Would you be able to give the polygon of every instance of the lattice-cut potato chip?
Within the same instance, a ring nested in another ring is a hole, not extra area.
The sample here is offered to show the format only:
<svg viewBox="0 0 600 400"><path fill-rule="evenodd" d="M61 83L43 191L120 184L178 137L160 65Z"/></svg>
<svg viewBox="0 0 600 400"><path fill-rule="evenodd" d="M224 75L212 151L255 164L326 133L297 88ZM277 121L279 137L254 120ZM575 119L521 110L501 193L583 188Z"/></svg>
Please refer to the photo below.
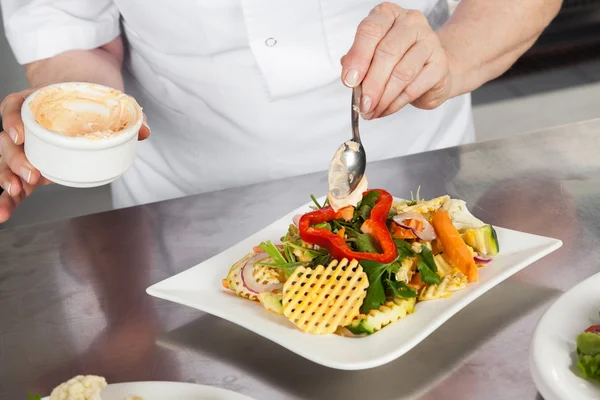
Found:
<svg viewBox="0 0 600 400"><path fill-rule="evenodd" d="M254 253L249 253L240 260L233 265L230 270L226 279L230 290L234 291L237 295L255 301L259 299L256 294L249 291L243 284L241 275L242 269L246 261L255 255Z"/></svg>
<svg viewBox="0 0 600 400"><path fill-rule="evenodd" d="M369 284L368 277L356 260L349 263L347 259L343 259L339 264L335 261L331 262L327 268L319 266L314 269L302 267L297 268L284 284L283 293L283 314L300 329L310 334L327 334L334 333L339 326L346 326L360 314L360 308L366 295L366 290Z"/></svg>
<svg viewBox="0 0 600 400"><path fill-rule="evenodd" d="M280 277L279 270L273 267L262 265L254 265L253 276L256 280L258 282L263 284L276 283L280 282ZM266 262L270 262L271 259L263 261Z"/></svg>
<svg viewBox="0 0 600 400"><path fill-rule="evenodd" d="M372 334L380 330L384 327L405 317L414 312L416 301L415 297L406 299L394 297L378 308L378 309L371 309L367 315L362 314L357 318L348 326L345 328L357 334Z"/></svg>

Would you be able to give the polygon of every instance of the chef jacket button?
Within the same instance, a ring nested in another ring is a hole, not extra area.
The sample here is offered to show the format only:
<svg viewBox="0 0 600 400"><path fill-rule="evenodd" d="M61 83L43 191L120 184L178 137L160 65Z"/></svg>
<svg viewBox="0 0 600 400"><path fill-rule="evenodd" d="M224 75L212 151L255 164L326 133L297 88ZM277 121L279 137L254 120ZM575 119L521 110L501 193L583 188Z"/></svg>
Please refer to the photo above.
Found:
<svg viewBox="0 0 600 400"><path fill-rule="evenodd" d="M273 47L277 44L277 40L271 37L265 40L265 45L269 47Z"/></svg>

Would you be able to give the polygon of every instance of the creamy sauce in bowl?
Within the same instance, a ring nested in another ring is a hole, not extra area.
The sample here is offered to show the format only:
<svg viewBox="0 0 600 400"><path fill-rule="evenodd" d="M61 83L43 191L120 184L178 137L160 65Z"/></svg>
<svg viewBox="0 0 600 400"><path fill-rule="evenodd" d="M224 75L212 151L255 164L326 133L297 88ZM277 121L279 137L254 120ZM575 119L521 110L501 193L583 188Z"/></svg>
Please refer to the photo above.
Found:
<svg viewBox="0 0 600 400"><path fill-rule="evenodd" d="M140 108L135 99L117 90L93 84L68 84L61 86L51 86L39 90L29 104L34 120L45 129L70 137L87 137L93 139L107 138L118 134L129 126L137 122L141 117Z"/></svg>

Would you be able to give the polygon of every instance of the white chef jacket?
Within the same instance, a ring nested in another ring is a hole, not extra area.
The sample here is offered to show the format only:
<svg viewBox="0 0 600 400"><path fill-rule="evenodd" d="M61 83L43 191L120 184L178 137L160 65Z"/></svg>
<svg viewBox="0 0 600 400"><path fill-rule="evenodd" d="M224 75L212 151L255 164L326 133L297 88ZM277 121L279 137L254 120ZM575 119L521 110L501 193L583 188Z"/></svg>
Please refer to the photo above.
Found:
<svg viewBox="0 0 600 400"><path fill-rule="evenodd" d="M122 207L325 170L337 147L350 136L350 90L341 83L340 59L350 48L358 25L379 0L71 0L0 0L7 37L18 61L22 64L49 57L68 50L97 48L122 34L129 46L125 66L126 91L137 99L144 109L153 132L150 139L140 143L135 164L113 186L114 205ZM408 106L394 115L378 120L361 122L361 134L369 162L464 143L474 140L469 94L447 101L435 110L427 111ZM435 30L448 18L446 0L397 0L401 7L422 10Z"/></svg>

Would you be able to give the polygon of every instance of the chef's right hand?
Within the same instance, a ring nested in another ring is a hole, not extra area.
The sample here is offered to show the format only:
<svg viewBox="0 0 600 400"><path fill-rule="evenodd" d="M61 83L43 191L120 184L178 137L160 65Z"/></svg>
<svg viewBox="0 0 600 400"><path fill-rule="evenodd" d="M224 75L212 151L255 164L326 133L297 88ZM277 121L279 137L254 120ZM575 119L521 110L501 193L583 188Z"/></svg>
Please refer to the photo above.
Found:
<svg viewBox="0 0 600 400"><path fill-rule="evenodd" d="M35 89L29 89L6 96L0 105L0 114L2 118L3 130L0 134L0 186L5 190L0 196L0 223L6 222L19 204L37 188L52 182L43 177L38 170L33 167L26 157L24 151L24 127L21 118L21 108L25 100ZM147 124L144 114L144 122L138 136L139 140L145 140L150 134L150 129Z"/></svg>
<svg viewBox="0 0 600 400"><path fill-rule="evenodd" d="M50 183L47 179L41 176L40 172L31 165L25 156L23 144L24 140L24 129L21 117L21 107L28 95L32 93L35 89L28 89L7 96L0 105L0 113L2 118L3 130L0 134L0 187L5 190L0 196L0 223L7 221L20 203L38 187Z"/></svg>

